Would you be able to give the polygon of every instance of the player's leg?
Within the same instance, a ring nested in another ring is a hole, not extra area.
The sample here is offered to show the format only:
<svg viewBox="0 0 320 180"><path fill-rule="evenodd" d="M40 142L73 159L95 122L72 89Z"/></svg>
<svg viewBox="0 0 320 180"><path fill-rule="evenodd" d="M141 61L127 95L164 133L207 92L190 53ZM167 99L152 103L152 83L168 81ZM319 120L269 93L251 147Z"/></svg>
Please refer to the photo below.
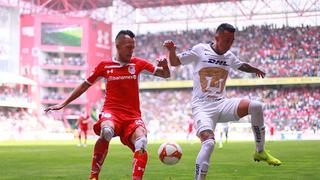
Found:
<svg viewBox="0 0 320 180"><path fill-rule="evenodd" d="M100 136L97 140L94 147L93 157L92 161L91 174L90 179L93 179L98 180L98 178L101 168L106 157L108 152L109 143L114 135L114 130L115 126L113 122L109 120L105 120L107 121L102 121L101 124Z"/></svg>
<svg viewBox="0 0 320 180"><path fill-rule="evenodd" d="M198 135L201 141L201 148L197 156L196 162L195 179L196 180L204 180L206 177L208 170L210 162L211 155L214 149L215 142L213 130L207 130L209 129L202 131Z"/></svg>
<svg viewBox="0 0 320 180"><path fill-rule="evenodd" d="M256 150L257 152L261 152L264 150L265 136L265 131L263 115L262 105L260 102L256 101L252 101L244 99L240 101L237 111L238 115L240 118L245 116L249 114L251 115L251 119L252 129L254 134L256 145Z"/></svg>
<svg viewBox="0 0 320 180"><path fill-rule="evenodd" d="M219 148L223 148L223 131L220 131L219 142Z"/></svg>
<svg viewBox="0 0 320 180"><path fill-rule="evenodd" d="M83 146L86 147L87 147L87 129L86 129L82 132L84 132L84 142Z"/></svg>
<svg viewBox="0 0 320 180"><path fill-rule="evenodd" d="M81 143L81 130L82 129L78 128L78 139L79 143L78 141L78 146L79 146L83 145Z"/></svg>
<svg viewBox="0 0 320 180"><path fill-rule="evenodd" d="M148 158L147 147L147 130L143 127L145 126L140 126L136 128L130 139L131 139L132 144L134 144L134 148L133 165L133 169L132 180L141 180L144 174Z"/></svg>
<svg viewBox="0 0 320 180"><path fill-rule="evenodd" d="M228 142L228 128L225 129L225 134L226 142Z"/></svg>
<svg viewBox="0 0 320 180"><path fill-rule="evenodd" d="M264 150L265 138L265 131L263 113L263 104L257 101L252 101L244 99L240 101L240 102L237 109L237 113L239 117L240 118L245 116L249 114L251 115L251 122L256 144L256 151L254 155L254 160L258 161L262 160L267 162L272 165L280 165L281 163L282 162L272 156L267 152Z"/></svg>
<svg viewBox="0 0 320 180"><path fill-rule="evenodd" d="M196 130L196 135L200 138L201 142L201 147L196 159L195 176L195 180L204 180L206 177L208 172L211 156L213 152L215 144L214 133L217 121L220 115L218 105L215 103L204 103L206 104L199 103L195 108L194 106L192 110L193 112L194 126Z"/></svg>

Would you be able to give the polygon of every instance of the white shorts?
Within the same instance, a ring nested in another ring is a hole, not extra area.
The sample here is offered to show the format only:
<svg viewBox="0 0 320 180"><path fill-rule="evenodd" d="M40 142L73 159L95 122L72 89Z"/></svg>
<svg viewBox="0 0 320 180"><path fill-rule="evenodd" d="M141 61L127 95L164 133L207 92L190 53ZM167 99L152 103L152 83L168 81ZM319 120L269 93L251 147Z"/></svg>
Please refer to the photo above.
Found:
<svg viewBox="0 0 320 180"><path fill-rule="evenodd" d="M229 99L225 98L218 101L214 102L205 101L196 103L197 104L193 104L192 110L194 122L194 126L197 131L197 136L199 136L200 132L204 131L205 130L210 130L214 132L217 123L220 122L238 121L240 119L237 113L237 109L239 104L241 100L240 98L231 98Z"/></svg>

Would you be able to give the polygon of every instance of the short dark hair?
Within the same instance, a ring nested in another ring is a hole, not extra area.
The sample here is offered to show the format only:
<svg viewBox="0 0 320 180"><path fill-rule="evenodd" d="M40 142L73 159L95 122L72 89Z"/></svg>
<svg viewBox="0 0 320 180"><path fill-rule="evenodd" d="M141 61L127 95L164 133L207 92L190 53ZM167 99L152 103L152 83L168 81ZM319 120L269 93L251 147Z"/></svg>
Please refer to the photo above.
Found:
<svg viewBox="0 0 320 180"><path fill-rule="evenodd" d="M225 31L225 30L229 32L233 33L237 30L230 24L226 23L223 23L219 25L216 31L216 33L219 33Z"/></svg>
<svg viewBox="0 0 320 180"><path fill-rule="evenodd" d="M120 36L125 35L127 35L131 37L132 38L136 37L135 36L135 35L132 31L128 30L122 30L117 34L116 38L117 40Z"/></svg>

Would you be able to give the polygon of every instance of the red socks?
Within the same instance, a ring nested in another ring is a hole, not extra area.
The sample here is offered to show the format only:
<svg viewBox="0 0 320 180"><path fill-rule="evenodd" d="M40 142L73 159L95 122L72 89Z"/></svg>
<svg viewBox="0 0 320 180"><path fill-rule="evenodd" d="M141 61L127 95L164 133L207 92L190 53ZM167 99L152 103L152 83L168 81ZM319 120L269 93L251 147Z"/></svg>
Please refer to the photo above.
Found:
<svg viewBox="0 0 320 180"><path fill-rule="evenodd" d="M99 138L96 142L94 149L93 157L92 162L91 174L90 179L93 179L98 180L98 176L100 172L101 168L107 154L108 150L109 142L102 138Z"/></svg>
<svg viewBox="0 0 320 180"><path fill-rule="evenodd" d="M148 160L148 156L147 151L139 150L134 153L133 165L133 169L132 180L141 180L145 170L147 161Z"/></svg>
<svg viewBox="0 0 320 180"><path fill-rule="evenodd" d="M94 149L91 172L90 179L93 179L98 180L98 176L108 151L109 142L102 138L99 138L96 143ZM148 158L148 154L147 151L139 150L134 153L133 162L133 169L132 180L142 180L143 175L145 170Z"/></svg>

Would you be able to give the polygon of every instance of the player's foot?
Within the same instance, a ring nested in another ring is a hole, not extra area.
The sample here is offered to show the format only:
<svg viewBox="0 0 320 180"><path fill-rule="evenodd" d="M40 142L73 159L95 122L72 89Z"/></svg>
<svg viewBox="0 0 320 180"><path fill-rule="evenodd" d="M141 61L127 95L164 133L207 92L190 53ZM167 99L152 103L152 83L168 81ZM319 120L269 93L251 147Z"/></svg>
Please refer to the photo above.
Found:
<svg viewBox="0 0 320 180"><path fill-rule="evenodd" d="M219 149L222 149L223 147L223 145L221 144L219 144Z"/></svg>
<svg viewBox="0 0 320 180"><path fill-rule="evenodd" d="M91 174L89 178L91 180L99 180L99 179L97 174Z"/></svg>
<svg viewBox="0 0 320 180"><path fill-rule="evenodd" d="M87 144L83 144L83 147L87 147Z"/></svg>
<svg viewBox="0 0 320 180"><path fill-rule="evenodd" d="M77 146L80 147L81 147L82 144L78 143Z"/></svg>
<svg viewBox="0 0 320 180"><path fill-rule="evenodd" d="M270 165L278 166L281 165L281 161L278 159L274 157L270 154L269 153L269 152L265 150L259 153L257 152L255 152L253 156L255 162L256 161L265 161Z"/></svg>

